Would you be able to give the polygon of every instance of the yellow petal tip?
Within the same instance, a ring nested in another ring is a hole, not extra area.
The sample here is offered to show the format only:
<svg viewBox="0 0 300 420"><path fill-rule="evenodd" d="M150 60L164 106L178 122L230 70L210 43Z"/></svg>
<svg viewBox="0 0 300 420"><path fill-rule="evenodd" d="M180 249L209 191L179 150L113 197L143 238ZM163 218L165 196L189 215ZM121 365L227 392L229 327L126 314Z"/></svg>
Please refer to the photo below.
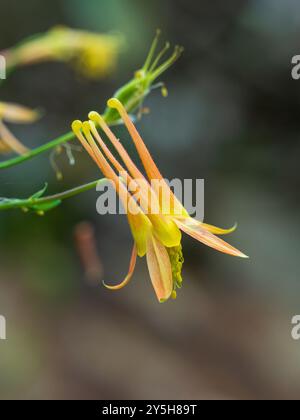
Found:
<svg viewBox="0 0 300 420"><path fill-rule="evenodd" d="M82 127L83 131L86 136L90 134L90 129L91 129L89 121L86 121L82 123Z"/></svg>
<svg viewBox="0 0 300 420"><path fill-rule="evenodd" d="M99 113L95 111L91 111L88 115L88 118L93 121L95 122L102 118Z"/></svg>
<svg viewBox="0 0 300 420"><path fill-rule="evenodd" d="M249 259L250 257L244 254L241 254L240 257L245 259Z"/></svg>
<svg viewBox="0 0 300 420"><path fill-rule="evenodd" d="M82 127L82 121L78 120L74 120L72 124L71 128L72 126L72 131L76 134L81 131Z"/></svg>
<svg viewBox="0 0 300 420"><path fill-rule="evenodd" d="M238 223L236 221L235 224L232 226L233 227L228 230L229 234L230 233L234 232L237 228L238 227Z"/></svg>
<svg viewBox="0 0 300 420"><path fill-rule="evenodd" d="M112 98L107 101L107 104L110 109L111 108L116 109L118 110L123 109L123 106L121 102L116 98Z"/></svg>

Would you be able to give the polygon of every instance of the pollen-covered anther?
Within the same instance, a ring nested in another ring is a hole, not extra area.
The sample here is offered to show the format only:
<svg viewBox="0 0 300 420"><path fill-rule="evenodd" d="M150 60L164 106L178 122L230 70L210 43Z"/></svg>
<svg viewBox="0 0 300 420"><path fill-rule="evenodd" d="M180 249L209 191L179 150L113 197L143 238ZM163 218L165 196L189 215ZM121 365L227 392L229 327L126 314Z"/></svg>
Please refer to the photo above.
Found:
<svg viewBox="0 0 300 420"><path fill-rule="evenodd" d="M184 259L181 245L167 249L170 260L174 285L174 293L176 288L181 288L183 280L182 277L182 269L184 261Z"/></svg>

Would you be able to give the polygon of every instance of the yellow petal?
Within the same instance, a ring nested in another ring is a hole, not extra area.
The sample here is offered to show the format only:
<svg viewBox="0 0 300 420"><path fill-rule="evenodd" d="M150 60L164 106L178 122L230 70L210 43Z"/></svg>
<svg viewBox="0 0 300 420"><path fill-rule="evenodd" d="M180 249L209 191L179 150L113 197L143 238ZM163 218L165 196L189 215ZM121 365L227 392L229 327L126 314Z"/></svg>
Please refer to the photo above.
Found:
<svg viewBox="0 0 300 420"><path fill-rule="evenodd" d="M137 249L135 244L133 247L133 248L129 266L129 270L127 275L123 281L119 284L115 286L111 286L106 284L103 282L103 284L107 289L112 290L119 290L126 286L130 281L134 272L134 270L136 265L137 253Z"/></svg>
<svg viewBox="0 0 300 420"><path fill-rule="evenodd" d="M0 102L0 118L7 122L16 123L30 123L34 122L39 118L40 114L38 111L16 104L12 103L8 103Z"/></svg>
<svg viewBox="0 0 300 420"><path fill-rule="evenodd" d="M136 244L137 248L137 252L139 257L143 257L146 253L147 247L147 242L150 235L151 237L152 226L150 221L144 213L140 212L137 214L133 214L127 211L127 217L131 232Z"/></svg>
<svg viewBox="0 0 300 420"><path fill-rule="evenodd" d="M162 244L167 247L175 247L180 245L182 236L180 231L177 226L173 221L164 216L158 215L149 215L148 216L152 223L155 236L159 239Z"/></svg>
<svg viewBox="0 0 300 420"><path fill-rule="evenodd" d="M173 290L173 286L172 271L169 256L166 249L154 236L150 236L147 243L147 262L151 280L156 294L159 301L162 302L170 298Z"/></svg>
<svg viewBox="0 0 300 420"><path fill-rule="evenodd" d="M249 258L244 254L221 239L214 235L204 228L198 223L200 222L195 221L191 218L176 218L174 220L178 227L183 231L192 237L206 245L215 249L219 251L230 255L245 258Z"/></svg>
<svg viewBox="0 0 300 420"><path fill-rule="evenodd" d="M7 150L13 151L18 154L22 155L28 152L30 150L22 144L11 132L3 123L0 119L0 137L2 140L2 144L6 146Z"/></svg>

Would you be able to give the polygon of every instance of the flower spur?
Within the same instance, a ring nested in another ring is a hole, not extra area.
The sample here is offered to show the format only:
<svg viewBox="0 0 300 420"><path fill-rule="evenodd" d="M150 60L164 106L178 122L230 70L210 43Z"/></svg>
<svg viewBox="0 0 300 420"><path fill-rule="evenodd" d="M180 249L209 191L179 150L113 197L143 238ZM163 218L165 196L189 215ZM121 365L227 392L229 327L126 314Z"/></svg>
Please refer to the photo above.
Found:
<svg viewBox="0 0 300 420"><path fill-rule="evenodd" d="M119 113L129 132L143 164L147 178L141 173L134 163L123 146L99 114L95 112L89 113L89 121L82 122L77 120L73 122L72 129L83 146L98 166L106 178L112 182L126 210L128 220L134 241L128 274L120 284L115 286L104 285L111 290L119 290L128 284L134 272L137 256L141 257L146 256L150 277L157 297L160 302L164 302L171 297L176 298L176 289L182 287L182 278L181 273L183 262L183 258L181 242L181 230L206 245L227 254L247 258L244 254L216 236L232 232L235 228L226 230L202 223L190 217L180 202L172 192L156 166L149 151L139 134L121 102L115 98L108 100L108 106ZM99 133L97 126L101 128L118 153L121 158L123 165L117 160L105 143Z"/></svg>

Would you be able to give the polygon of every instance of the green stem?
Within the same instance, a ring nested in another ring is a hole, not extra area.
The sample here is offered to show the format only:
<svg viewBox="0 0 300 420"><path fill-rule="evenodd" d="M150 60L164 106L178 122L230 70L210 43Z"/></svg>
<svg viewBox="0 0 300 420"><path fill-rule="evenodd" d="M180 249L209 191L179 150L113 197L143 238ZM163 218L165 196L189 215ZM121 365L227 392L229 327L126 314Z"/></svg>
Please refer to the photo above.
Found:
<svg viewBox="0 0 300 420"><path fill-rule="evenodd" d="M69 132L43 145L31 150L24 154L0 163L0 170L8 168L19 164L23 162L31 159L36 156L45 152L51 149L67 142L75 138L75 136L73 132Z"/></svg>
<svg viewBox="0 0 300 420"><path fill-rule="evenodd" d="M84 192L94 189L100 183L108 181L106 178L103 178L74 188L66 191L49 196L40 198L18 199L5 199L2 201L0 201L0 211L5 210L21 208L29 208L43 204L44 204L59 200L61 201L72 197Z"/></svg>
<svg viewBox="0 0 300 420"><path fill-rule="evenodd" d="M22 163L50 150L71 140L75 139L75 136L73 132L69 132L45 144L34 149L29 150L28 152L20 156L15 157L2 162L0 162L0 169L6 169L11 167ZM106 121L107 124L111 126L119 122L111 118L108 118L104 115L103 117Z"/></svg>

